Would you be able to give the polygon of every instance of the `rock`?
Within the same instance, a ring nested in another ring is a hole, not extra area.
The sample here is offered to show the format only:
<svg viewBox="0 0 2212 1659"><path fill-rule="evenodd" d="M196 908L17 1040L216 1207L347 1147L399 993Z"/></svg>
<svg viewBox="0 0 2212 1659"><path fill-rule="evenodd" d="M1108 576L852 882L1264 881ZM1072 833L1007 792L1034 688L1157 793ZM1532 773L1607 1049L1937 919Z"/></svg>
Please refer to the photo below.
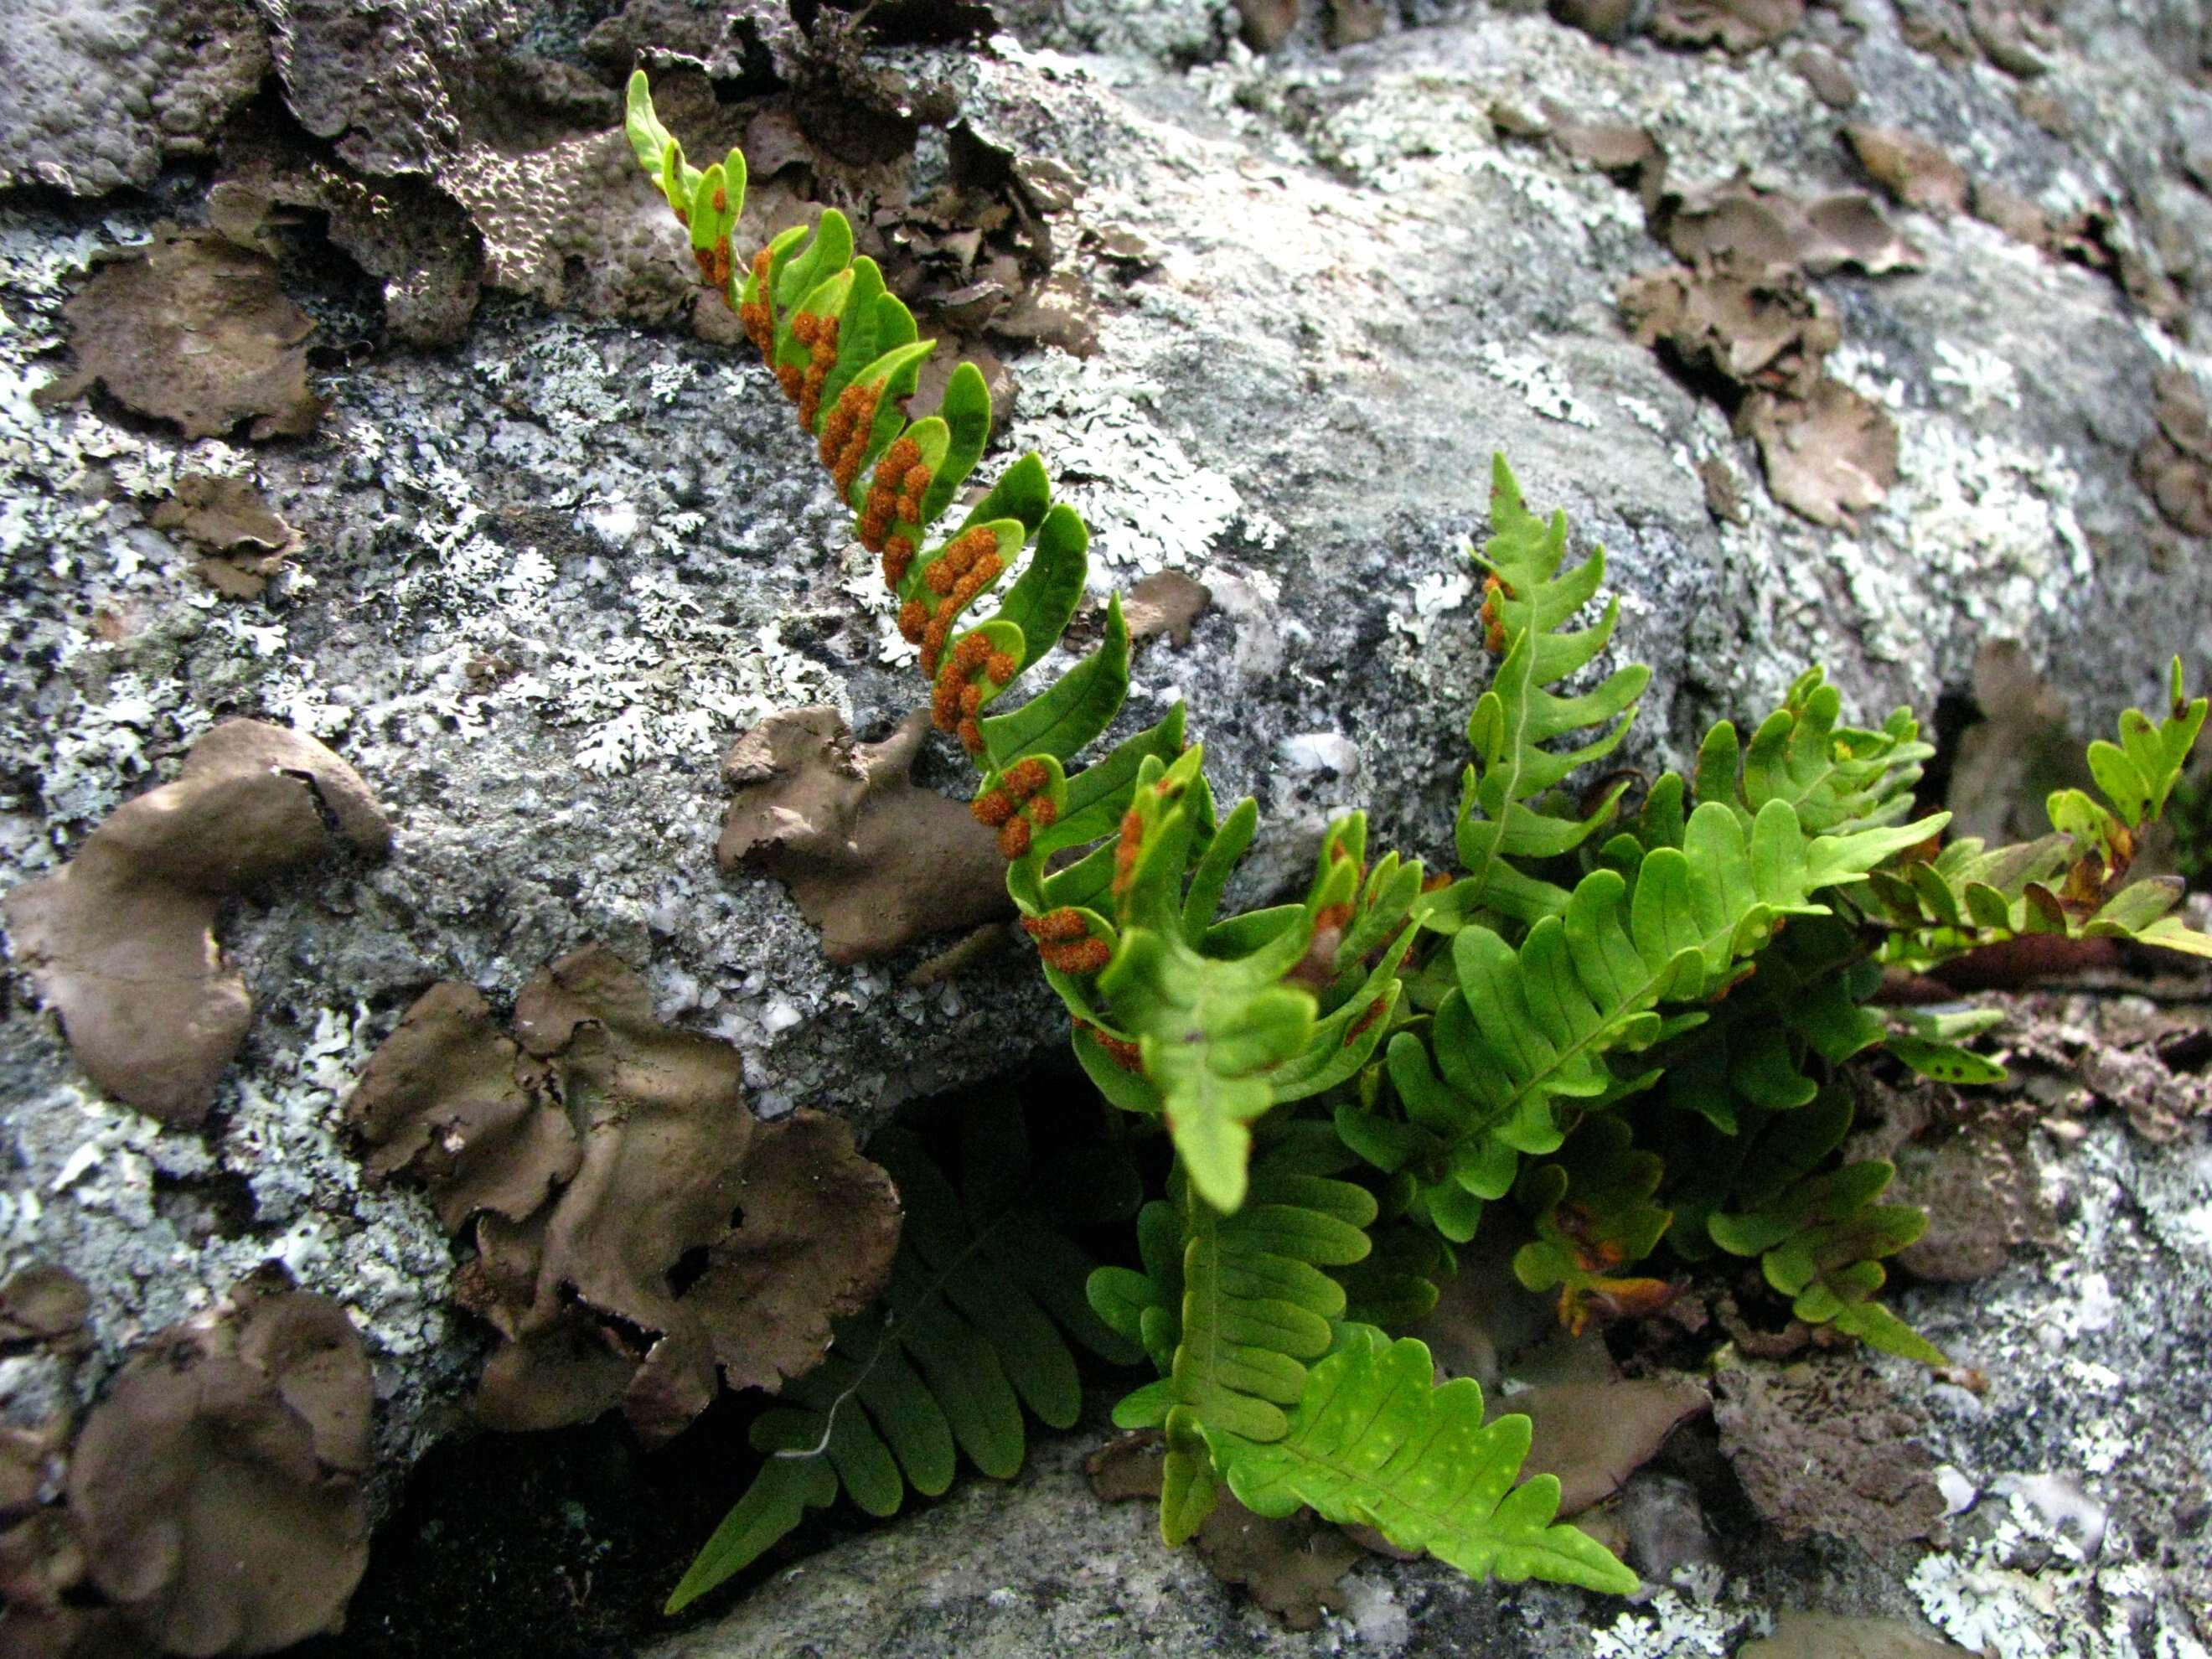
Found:
<svg viewBox="0 0 2212 1659"><path fill-rule="evenodd" d="M917 939L900 957L844 967L774 880L712 862L726 804L715 757L739 732L806 705L835 706L859 743L879 743L919 700L872 565L847 528L771 384L740 355L660 330L681 313L682 239L620 164L600 104L569 93L518 100L501 122L456 90L507 85L511 42L526 38L581 74L572 7L414 8L415 34L374 42L392 88L361 80L347 32L374 9L337 1L293 7L274 58L284 100L378 185L344 222L347 240L404 242L411 202L476 204L460 219L489 241L415 337L451 337L483 279L535 295L489 306L438 352L402 345L308 365L323 416L253 458L269 504L306 551L256 599L214 605L127 501L238 466L222 440L149 430L106 404L41 411L20 395L50 374L63 310L95 252L155 234L138 200L9 201L0 216L0 885L57 868L121 802L165 781L216 715L283 723L342 752L393 817L394 856L368 876L312 872L230 924L225 942L258 1011L199 1129L165 1127L100 1093L72 1060L52 1018L12 995L0 1010L0 1272L66 1266L88 1287L95 1349L79 1368L27 1358L5 1373L7 1415L91 1396L134 1344L273 1257L362 1328L377 1382L383 1497L474 1372L478 1352L447 1305L449 1245L427 1198L363 1181L337 1116L366 1057L427 987L453 981L509 1002L541 964L599 939L646 974L656 1017L742 1050L747 1095L764 1117L805 1101L866 1131L910 1098L1006 1068L1065 1036L1064 1017L1021 956L922 988L903 976L951 941ZM1851 55L1867 125L1923 136L2062 219L2090 203L2039 201L2052 179L2070 179L2103 216L2096 269L2046 256L1963 213L1911 227L1924 270L1837 280L1826 373L1895 428L1887 498L1828 528L1802 520L1762 483L1749 438L1619 321L1611 296L1663 262L1639 195L1543 146L1502 136L1486 112L1534 84L1581 120L1647 134L1685 190L1753 179L1809 203L1853 183L1834 119L1799 76L1602 43L1535 12L1479 9L1319 59L1294 41L1262 64L1228 46L1222 8L1194 0L1008 4L1027 33L993 54L902 47L880 57L956 105L980 143L1066 169L1085 185L1035 225L1053 227L1056 276L1083 276L1089 229L1117 272L1057 319L1088 360L1047 346L1008 352L1021 412L1002 453L1034 447L1093 528L1096 585L1127 586L1165 571L1213 596L1186 643L1147 644L1125 722L1188 703L1224 796L1256 793L1267 812L1249 884L1260 890L1306 863L1319 824L1347 805L1371 812L1377 844L1433 854L1448 845L1467 708L1488 683L1469 565L1493 449L1508 452L1538 507L1565 506L1624 599L1619 650L1656 670L1633 763L1683 759L1705 721L1757 715L1809 658L1844 687L1861 716L1965 684L1978 643L1994 634L2031 641L2080 719L2103 727L2170 654L2212 649L2212 560L2155 564L2142 532L2197 499L2133 471L2158 416L2158 374L2207 304L2136 225L2130 185L2170 171L2203 95L2166 23L2068 18L2044 57L2038 107L2075 112L2066 137L2023 119L1997 77L1962 72L1872 8ZM2095 1346L2067 1357L2104 1368L2085 1381L2033 1336L2060 1316L2033 1268L2018 1261L1982 1287L1917 1292L1908 1312L1985 1363L2002 1352L1991 1417L2039 1437L2038 1469L2072 1461L2121 1490L2115 1525L2168 1528L2185 1446L2137 1402L2179 1393L2173 1421L2203 1407L2201 1135L2069 1177L2102 1196L2116 1240L2069 1234L2121 1310ZM1539 1592L1470 1591L1444 1577L1353 1575L1376 1629L1413 1616L1394 1596L1420 1584L1477 1651L1529 1607L1558 1624L1560 1642L1611 1610ZM271 278L322 338L374 342L378 289L398 312L407 274L278 260ZM1188 1569L1158 1552L1138 1554L1142 1518L1094 1535L1116 1595L1193 1645L1229 1619L1225 1600L1194 1613L1162 1595ZM88 116L81 188L144 179L168 143ZM1008 1551L987 1536L957 1601L1013 1642L1048 1616L1040 1603L988 1603ZM150 21L143 45L103 52L127 112L172 60ZM1935 1449L1986 1490L2004 1443L1939 1420ZM949 177L947 117L870 191ZM1978 1556L1913 1592L1964 1621L1989 1571ZM1278 763L1281 744L1326 732L1357 770ZM944 747L924 748L922 787L964 793L966 769ZM736 136L738 109L696 77L702 135ZM977 1487L919 1523L956 1513L1030 1526ZM1716 523L1702 463L1747 482ZM174 130L200 143L229 93L217 88ZM2146 1221L2112 1196L2114 1181L2156 1192ZM821 1576L770 1595L795 1622ZM2201 1546L2172 1571L2204 1592Z"/></svg>

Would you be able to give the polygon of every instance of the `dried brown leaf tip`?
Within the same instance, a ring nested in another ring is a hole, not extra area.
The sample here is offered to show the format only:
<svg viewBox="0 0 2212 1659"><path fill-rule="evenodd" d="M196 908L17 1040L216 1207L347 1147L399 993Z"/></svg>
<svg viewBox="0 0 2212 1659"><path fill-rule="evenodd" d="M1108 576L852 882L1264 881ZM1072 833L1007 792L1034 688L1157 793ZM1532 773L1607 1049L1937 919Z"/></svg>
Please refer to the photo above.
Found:
<svg viewBox="0 0 2212 1659"><path fill-rule="evenodd" d="M67 1485L69 1524L82 1546L87 1577L147 1650L209 1656L270 1654L323 1631L335 1631L366 1564L369 1525L362 1477L369 1464L370 1371L360 1339L342 1307L323 1297L289 1291L270 1295L240 1292L213 1313L160 1334L126 1363L71 1447Z"/></svg>
<svg viewBox="0 0 2212 1659"><path fill-rule="evenodd" d="M1968 198L1968 182L1964 170L1933 142L1897 128L1856 124L1844 127L1844 136L1859 162L1884 190L1899 203L1942 215L1964 210Z"/></svg>
<svg viewBox="0 0 2212 1659"><path fill-rule="evenodd" d="M2212 424L2203 391L2195 378L2182 369L2160 370L2155 386L2155 428L2137 452L2135 460L2136 477L2164 517L2176 527L2193 536L2212 535Z"/></svg>
<svg viewBox="0 0 2212 1659"><path fill-rule="evenodd" d="M167 1122L195 1127L206 1115L217 1080L243 1038L252 1012L242 975L224 962L212 931L223 902L274 878L342 852L376 859L388 852L392 830L362 779L317 741L285 728L241 719L216 726L191 746L178 780L123 805L88 837L61 871L13 890L2 906L16 959L59 1017L75 1056L96 1084L120 1100Z"/></svg>
<svg viewBox="0 0 2212 1659"><path fill-rule="evenodd" d="M820 930L829 960L844 965L889 954L928 934L1002 919L1012 914L994 836L962 805L914 784L909 775L932 717L918 710L881 744L858 744L834 708L812 707L776 715L744 735L723 759L724 778L736 788L716 854L724 871L755 866L786 882L807 920Z"/></svg>
<svg viewBox="0 0 2212 1659"><path fill-rule="evenodd" d="M608 951L591 945L549 965L520 994L509 1039L472 988L451 983L433 987L372 1058L346 1110L375 1148L371 1171L423 1178L447 1226L478 1250L460 1276L456 1295L501 1333L477 1399L478 1414L495 1428L530 1431L580 1422L618 1406L650 1441L678 1433L722 1387L775 1389L817 1364L830 1342L830 1321L864 1307L886 1279L899 1231L897 1197L883 1170L858 1154L842 1121L810 1110L760 1123L744 1102L741 1056L728 1043L659 1024L645 983Z"/></svg>
<svg viewBox="0 0 2212 1659"><path fill-rule="evenodd" d="M191 438L227 436L243 421L255 441L311 431L325 405L308 385L306 343L313 323L278 287L276 265L264 256L231 243L213 232L160 230L146 247L104 265L66 307L75 368L34 395L43 405L73 400L96 383L135 412L175 423Z"/></svg>
<svg viewBox="0 0 2212 1659"><path fill-rule="evenodd" d="M1848 526L1852 513L1881 504L1898 475L1899 441L1896 427L1884 410L1839 382L1823 378L1802 402L1757 395L1744 407L1740 423L1758 441L1768 483L1777 500L1816 523Z"/></svg>
<svg viewBox="0 0 2212 1659"><path fill-rule="evenodd" d="M171 494L156 505L149 517L153 527L182 535L206 550L197 567L198 573L219 592L234 598L257 599L300 544L299 533L283 520L250 483L241 479L187 472L179 477Z"/></svg>

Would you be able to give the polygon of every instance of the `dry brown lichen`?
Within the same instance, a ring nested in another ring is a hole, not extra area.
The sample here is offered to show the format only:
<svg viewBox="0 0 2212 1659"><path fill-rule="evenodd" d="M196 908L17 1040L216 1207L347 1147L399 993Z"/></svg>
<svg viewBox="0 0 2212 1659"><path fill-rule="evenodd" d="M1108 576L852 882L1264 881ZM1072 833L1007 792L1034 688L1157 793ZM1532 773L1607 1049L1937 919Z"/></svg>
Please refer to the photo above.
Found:
<svg viewBox="0 0 2212 1659"><path fill-rule="evenodd" d="M1968 182L1964 170L1934 143L1900 129L1854 123L1843 130L1853 152L1865 170L1893 198L1902 204L1941 214L1963 211L1967 201Z"/></svg>
<svg viewBox="0 0 2212 1659"><path fill-rule="evenodd" d="M65 307L75 369L33 394L43 405L74 399L99 382L111 396L138 413L176 423L188 438L227 436L245 420L253 440L302 434L313 428L325 405L308 384L306 343L314 324L280 289L273 261L211 232L165 228L144 247L105 264Z"/></svg>
<svg viewBox="0 0 2212 1659"><path fill-rule="evenodd" d="M299 544L299 534L274 511L252 484L242 479L188 472L178 477L172 493L155 506L148 520L155 528L181 533L207 550L195 568L217 591L236 598L257 599Z"/></svg>
<svg viewBox="0 0 2212 1659"><path fill-rule="evenodd" d="M1934 1481L1934 1460L1917 1437L1923 1424L1856 1355L1796 1363L1786 1368L1736 1367L1719 1372L1714 1411L1722 1447L1753 1503L1785 1539L1821 1533L1875 1548L1924 1537L1944 1513L1944 1501Z"/></svg>
<svg viewBox="0 0 2212 1659"><path fill-rule="evenodd" d="M1557 1382L1492 1401L1493 1411L1526 1413L1532 1422L1532 1443L1522 1467L1523 1478L1548 1472L1562 1483L1559 1517L1571 1517L1613 1495L1634 1472L1650 1460L1678 1426L1709 1408L1706 1389L1692 1381L1675 1378Z"/></svg>
<svg viewBox="0 0 2212 1659"><path fill-rule="evenodd" d="M2191 535L2212 536L2212 425L2203 392L2193 376L2179 368L2160 371L2155 385L2155 427L2136 454L2135 476L2170 523Z"/></svg>
<svg viewBox="0 0 2212 1659"><path fill-rule="evenodd" d="M1132 641L1156 636L1166 637L1176 647L1188 646L1194 623L1212 603L1209 588L1177 571L1162 570L1139 580L1131 589L1125 602L1125 622Z"/></svg>
<svg viewBox="0 0 2212 1659"><path fill-rule="evenodd" d="M26 1344L73 1347L80 1343L90 1310L90 1295L82 1281L63 1267L35 1263L15 1273L0 1289L0 1349Z"/></svg>
<svg viewBox="0 0 2212 1659"><path fill-rule="evenodd" d="M1886 410L1839 382L1824 376L1802 400L1756 394L1739 414L1739 425L1758 441L1769 488L1778 501L1814 522L1832 526L1849 525L1850 513L1881 504L1898 475L1899 434Z"/></svg>
<svg viewBox="0 0 2212 1659"><path fill-rule="evenodd" d="M257 1296L247 1291L214 1312L160 1334L126 1363L71 1447L68 1482L68 1523L82 1546L87 1577L145 1643L174 1654L240 1655L271 1653L320 1632L336 1630L367 1561L369 1517L360 1480L369 1462L370 1371L358 1334L337 1304L305 1292Z"/></svg>
<svg viewBox="0 0 2212 1659"><path fill-rule="evenodd" d="M212 930L223 902L268 879L343 851L369 859L386 854L392 831L364 781L339 757L310 737L262 722L236 719L212 727L191 746L178 779L123 805L91 834L63 869L9 891L3 909L16 958L60 1019L74 1054L94 1082L120 1100L173 1124L197 1127L210 1106L216 1084L244 1036L252 1010L242 975L224 963Z"/></svg>
<svg viewBox="0 0 2212 1659"><path fill-rule="evenodd" d="M605 949L592 945L548 966L517 999L514 1042L498 1034L483 1000L464 985L434 987L372 1058L346 1110L375 1146L374 1173L408 1170L426 1179L446 1226L477 1244L456 1295L501 1333L477 1395L478 1413L494 1427L527 1431L586 1420L618 1405L648 1440L672 1436L708 1405L720 1384L775 1389L817 1364L830 1343L831 1320L864 1306L887 1277L899 1230L896 1197L884 1172L856 1153L841 1121L804 1109L769 1124L756 1121L744 1102L741 1056L726 1042L659 1024L645 983Z"/></svg>
<svg viewBox="0 0 2212 1659"><path fill-rule="evenodd" d="M1679 267L1638 275L1624 285L1620 303L1639 344L1659 348L1686 370L1717 377L1732 386L1802 397L1818 383L1820 365L1840 338L1832 312L1796 276L1748 281L1723 276L1704 277Z"/></svg>
<svg viewBox="0 0 2212 1659"><path fill-rule="evenodd" d="M724 779L736 787L716 854L724 871L752 865L787 882L806 919L821 931L825 952L833 963L849 963L890 953L927 934L1002 919L1012 913L996 840L962 805L915 785L908 775L930 726L928 711L918 711L879 744L857 744L836 709L817 705L775 715L741 737L723 759Z"/></svg>
<svg viewBox="0 0 2212 1659"><path fill-rule="evenodd" d="M1650 24L1652 34L1665 45L1692 48L1715 45L1739 55L1771 45L1796 31L1805 17L1804 0L1658 0Z"/></svg>

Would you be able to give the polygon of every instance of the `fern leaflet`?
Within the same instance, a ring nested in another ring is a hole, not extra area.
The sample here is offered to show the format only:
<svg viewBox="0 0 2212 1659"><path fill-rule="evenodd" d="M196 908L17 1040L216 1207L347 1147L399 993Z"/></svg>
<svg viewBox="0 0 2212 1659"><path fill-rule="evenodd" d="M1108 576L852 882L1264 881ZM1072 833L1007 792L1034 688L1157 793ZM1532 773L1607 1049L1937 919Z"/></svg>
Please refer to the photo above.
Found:
<svg viewBox="0 0 2212 1659"><path fill-rule="evenodd" d="M908 1487L933 1497L947 1490L962 1453L986 1474L1004 1480L1018 1473L1025 1455L1023 1406L1054 1427L1071 1427L1080 1413L1080 1389L1068 1336L1114 1363L1133 1362L1144 1350L1097 1316L1082 1293L1091 1264L1058 1228L1126 1215L1134 1201L1132 1173L1066 1159L1032 1183L1018 1110L996 1100L975 1107L964 1124L962 1188L957 1190L908 1134L886 1129L869 1149L892 1175L906 1209L905 1226L887 1296L866 1316L841 1324L830 1355L753 1424L752 1443L768 1456L757 1477L685 1572L666 1606L672 1613L750 1565L799 1523L805 1508L827 1506L842 1491L870 1515L888 1516L900 1509Z"/></svg>
<svg viewBox="0 0 2212 1659"><path fill-rule="evenodd" d="M1514 1486L1532 1437L1528 1417L1505 1414L1486 1425L1480 1388L1467 1377L1437 1386L1429 1349L1413 1338L1391 1342L1372 1327L1346 1326L1341 1347L1313 1369L1285 1435L1264 1443L1217 1431L1208 1435L1231 1492L1255 1513L1281 1517L1304 1504L1338 1523L1373 1525L1397 1547L1425 1551L1472 1575L1518 1581L1533 1576L1620 1595L1638 1589L1638 1578L1593 1539L1570 1525L1554 1523L1560 1492L1556 1477L1543 1474Z"/></svg>

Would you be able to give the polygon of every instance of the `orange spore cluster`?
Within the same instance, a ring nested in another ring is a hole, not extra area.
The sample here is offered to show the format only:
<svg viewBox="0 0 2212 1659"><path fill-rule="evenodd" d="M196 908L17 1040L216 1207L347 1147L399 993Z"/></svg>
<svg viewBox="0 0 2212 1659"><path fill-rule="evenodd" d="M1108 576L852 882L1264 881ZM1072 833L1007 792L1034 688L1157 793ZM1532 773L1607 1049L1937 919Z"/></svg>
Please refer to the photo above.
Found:
<svg viewBox="0 0 2212 1659"><path fill-rule="evenodd" d="M1486 648L1494 655L1503 655L1508 645L1502 608L1502 601L1516 597L1509 586L1493 572L1486 576L1484 584L1485 598L1480 614L1485 627Z"/></svg>
<svg viewBox="0 0 2212 1659"><path fill-rule="evenodd" d="M880 551L895 522L898 499L898 483L908 469L920 462L920 448L911 437L902 435L890 445L878 464L863 503L859 533L863 544L873 551Z"/></svg>
<svg viewBox="0 0 2212 1659"><path fill-rule="evenodd" d="M1050 781L1050 770L1042 761L1033 757L1016 763L1002 775L998 787L978 798L971 805L971 813L985 826L998 829L1000 852L1011 861L1029 852L1035 828L1048 828L1056 821L1058 808L1048 795L1041 794ZM963 743L974 721L970 716L961 722ZM980 753L981 746L979 732L970 753ZM975 641L963 641L963 648Z"/></svg>
<svg viewBox="0 0 2212 1659"><path fill-rule="evenodd" d="M1350 902L1325 906L1316 912L1314 921L1314 932L1316 936L1332 931L1340 932L1352 921L1355 908Z"/></svg>
<svg viewBox="0 0 2212 1659"><path fill-rule="evenodd" d="M905 602L901 610L898 619L898 627L902 637L910 643L920 644L927 627L929 613L927 605L917 597Z"/></svg>
<svg viewBox="0 0 2212 1659"><path fill-rule="evenodd" d="M751 265L755 298L742 304L739 308L740 319L749 339L765 358L772 350L774 333L773 312L768 297L772 253L766 246L757 253Z"/></svg>
<svg viewBox="0 0 2212 1659"><path fill-rule="evenodd" d="M850 385L843 390L825 422L820 440L819 451L823 465L830 466L841 498L848 500L865 459L884 385L879 381L869 386Z"/></svg>
<svg viewBox="0 0 2212 1659"><path fill-rule="evenodd" d="M1142 838L1143 822L1140 811L1133 805L1125 814L1120 827L1111 890L1117 899L1124 894L1133 877Z"/></svg>
<svg viewBox="0 0 2212 1659"><path fill-rule="evenodd" d="M1112 1036L1093 1024L1079 1020L1073 1023L1093 1040L1121 1069L1133 1073L1141 1073L1141 1051L1136 1044Z"/></svg>
<svg viewBox="0 0 2212 1659"><path fill-rule="evenodd" d="M804 371L795 364L777 364L775 369L776 378L787 398L795 402L801 397L804 387Z"/></svg>
<svg viewBox="0 0 2212 1659"><path fill-rule="evenodd" d="M923 574L924 583L944 597L933 611L921 641L923 672L933 676L946 640L964 609L1004 568L994 532L979 526L955 538Z"/></svg>
<svg viewBox="0 0 2212 1659"><path fill-rule="evenodd" d="M839 327L838 319L800 312L793 320L793 337L809 347L810 355L799 398L800 425L811 432L815 426L824 383L837 362Z"/></svg>
<svg viewBox="0 0 2212 1659"><path fill-rule="evenodd" d="M703 283L721 291L726 300L728 285L732 270L733 257L729 238L726 235L710 248L693 248L694 257Z"/></svg>
<svg viewBox="0 0 2212 1659"><path fill-rule="evenodd" d="M912 539L903 535L894 535L888 539L883 550L882 568L886 586L896 594L910 567L916 550Z"/></svg>
<svg viewBox="0 0 2212 1659"><path fill-rule="evenodd" d="M1364 1012L1347 1028L1341 1046L1350 1048L1381 1018L1387 999L1377 995Z"/></svg>
<svg viewBox="0 0 2212 1659"><path fill-rule="evenodd" d="M1039 954L1048 965L1070 974L1090 974L1102 969L1111 958L1112 948L1106 941L1091 936L1088 922L1079 910L1065 906L1039 916L1024 918L1021 926L1038 944Z"/></svg>
<svg viewBox="0 0 2212 1659"><path fill-rule="evenodd" d="M917 463L906 470L900 481L896 506L896 517L900 521L918 524L921 521L923 502L933 475L926 465Z"/></svg>

